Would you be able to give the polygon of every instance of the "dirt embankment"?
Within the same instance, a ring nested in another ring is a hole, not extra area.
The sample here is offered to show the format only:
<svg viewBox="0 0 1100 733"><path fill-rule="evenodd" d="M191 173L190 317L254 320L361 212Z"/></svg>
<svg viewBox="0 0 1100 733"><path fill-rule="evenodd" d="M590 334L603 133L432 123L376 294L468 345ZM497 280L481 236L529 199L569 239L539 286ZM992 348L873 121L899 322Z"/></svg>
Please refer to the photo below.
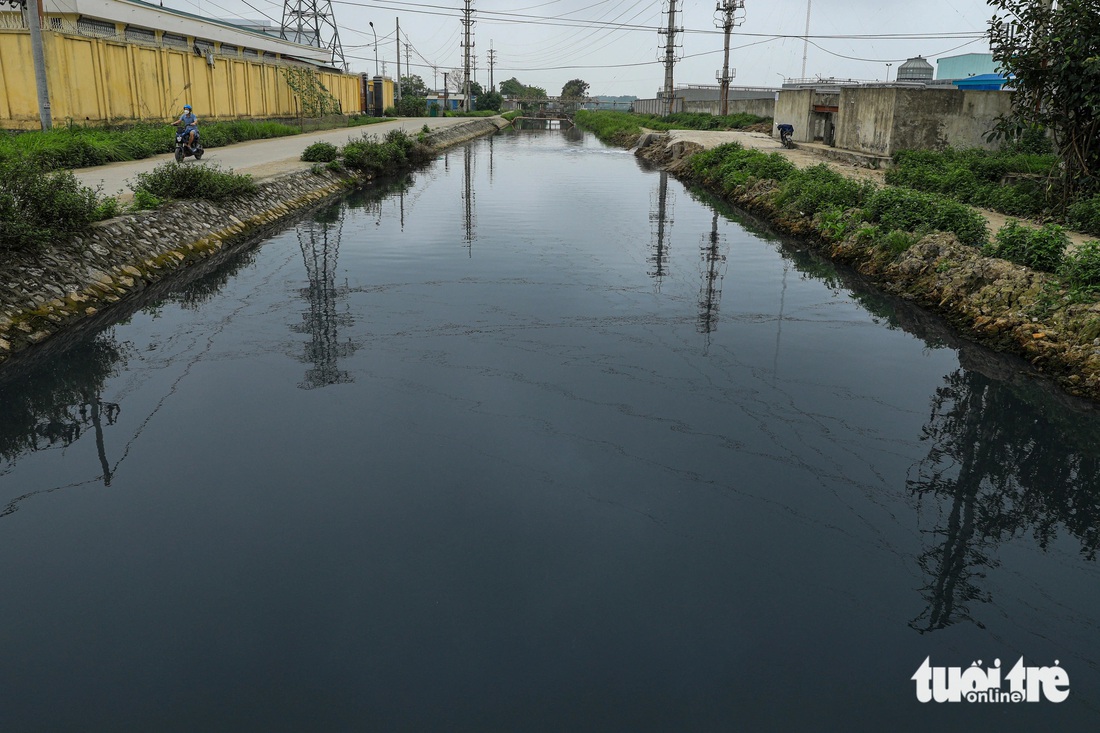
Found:
<svg viewBox="0 0 1100 733"><path fill-rule="evenodd" d="M784 212L774 203L779 184L773 181L762 181L725 199L773 222L781 230L803 237L833 259L850 264L888 291L917 302L942 315L964 335L993 348L1022 355L1041 372L1055 379L1068 393L1100 402L1100 304L1066 303L1054 277L1002 260L983 256L977 248L961 244L953 234L932 233L898 256L851 236L838 242L826 239L813 219ZM712 141L690 135L648 144L636 153L685 180L696 183L684 162L691 154L713 146ZM877 177L881 183L881 172L830 162L830 166L852 177ZM803 161L794 158L797 149L787 156L798 164L814 165L826 161L802 151ZM990 231L997 231L991 219Z"/></svg>

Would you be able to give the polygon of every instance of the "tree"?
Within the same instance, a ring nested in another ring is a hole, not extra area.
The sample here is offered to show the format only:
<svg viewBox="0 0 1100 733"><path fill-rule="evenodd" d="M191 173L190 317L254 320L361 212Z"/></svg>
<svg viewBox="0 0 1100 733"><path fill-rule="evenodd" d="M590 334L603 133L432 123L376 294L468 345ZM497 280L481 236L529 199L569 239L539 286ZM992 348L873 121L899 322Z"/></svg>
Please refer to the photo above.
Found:
<svg viewBox="0 0 1100 733"><path fill-rule="evenodd" d="M420 75L409 75L401 77L400 85L402 97L408 96L411 97L426 97L430 91Z"/></svg>
<svg viewBox="0 0 1100 733"><path fill-rule="evenodd" d="M995 135L1013 137L1030 130L1049 130L1060 162L1062 207L1078 195L1094 192L1098 188L1096 176L1100 171L1100 11L1095 0L1058 0L1056 8L1050 0L986 0L999 13L992 19L989 33L994 59L1013 87L1013 110L1010 116L1001 120Z"/></svg>
<svg viewBox="0 0 1100 733"><path fill-rule="evenodd" d="M575 79L567 82L562 88L561 97L567 99L581 99L585 98L589 87L588 83L580 79Z"/></svg>
<svg viewBox="0 0 1100 733"><path fill-rule="evenodd" d="M489 92L476 96L477 110L500 110L503 104L503 96L497 92Z"/></svg>
<svg viewBox="0 0 1100 733"><path fill-rule="evenodd" d="M502 95L513 96L524 96L524 85L514 77L499 84L500 92Z"/></svg>

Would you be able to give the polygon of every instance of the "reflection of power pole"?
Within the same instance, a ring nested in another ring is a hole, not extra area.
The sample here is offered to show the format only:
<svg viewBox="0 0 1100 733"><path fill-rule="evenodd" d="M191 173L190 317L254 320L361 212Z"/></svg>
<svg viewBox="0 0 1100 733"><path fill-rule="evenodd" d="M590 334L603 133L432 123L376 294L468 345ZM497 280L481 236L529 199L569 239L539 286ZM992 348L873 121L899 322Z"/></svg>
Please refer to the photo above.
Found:
<svg viewBox="0 0 1100 733"><path fill-rule="evenodd" d="M705 236L702 251L702 256L706 266L699 302L700 310L697 326L699 333L709 334L717 329L718 316L722 290L721 283L724 275L721 269L727 259L720 251L720 236L718 232L718 212L714 211L712 221L712 228L709 236Z"/></svg>
<svg viewBox="0 0 1100 733"><path fill-rule="evenodd" d="M474 237L476 220L473 203L474 194L472 184L473 152L471 146L467 145L464 149L464 189L463 193L464 207L464 220L465 242L469 252L469 256L472 257L472 244Z"/></svg>
<svg viewBox="0 0 1100 733"><path fill-rule="evenodd" d="M464 29L464 38L462 45L464 56L464 68L463 91L464 95L463 106L464 111L470 112L471 80L471 57L474 44L472 40L472 28L474 24L473 15L472 0L464 0L465 6L461 22Z"/></svg>
<svg viewBox="0 0 1100 733"><path fill-rule="evenodd" d="M668 261L668 248L666 244L667 231L666 224L670 228L672 223L670 212L671 207L668 195L668 173L662 170L659 175L659 183L655 205L651 207L650 222L657 225L654 234L654 250L653 255L647 259L655 268L648 274L656 279L656 291L660 292L662 281L666 273L666 265ZM652 213L652 208L656 208L656 212Z"/></svg>
<svg viewBox="0 0 1100 733"><path fill-rule="evenodd" d="M303 314L303 323L292 328L298 332L310 334L311 340L306 346L305 360L314 366L306 372L306 378L298 387L308 389L353 381L348 372L339 369L339 359L350 355L358 349L350 340L341 344L339 339L338 327L349 327L353 322L349 313L337 314L338 298L346 296L349 288L336 285L335 278L342 228L342 215L339 209L329 209L337 214L329 220L322 220L329 212L318 214L316 219L299 224L297 232L309 283L302 293L309 303L309 310Z"/></svg>
<svg viewBox="0 0 1100 733"><path fill-rule="evenodd" d="M676 48L676 34L681 31L676 25L676 0L668 0L668 23L667 30L659 30L658 33L665 36L664 55L665 73L664 94L668 104L668 115L674 113L673 71L677 59Z"/></svg>
<svg viewBox="0 0 1100 733"><path fill-rule="evenodd" d="M731 75L729 68L730 38L733 26L740 25L740 19L736 17L736 11L744 9L744 0L724 0L716 9L720 14L720 21L719 26L724 30L724 58L722 70L719 78L721 90L720 95L720 112L722 116L728 115L728 100Z"/></svg>
<svg viewBox="0 0 1100 733"><path fill-rule="evenodd" d="M117 419L121 407L116 403L110 403L101 401L98 396L89 396L86 403L80 406L79 411L82 422L91 422L94 429L96 446L102 472L102 476L105 486L110 486L113 473L106 455L103 425L103 420L105 416L108 425L113 425Z"/></svg>

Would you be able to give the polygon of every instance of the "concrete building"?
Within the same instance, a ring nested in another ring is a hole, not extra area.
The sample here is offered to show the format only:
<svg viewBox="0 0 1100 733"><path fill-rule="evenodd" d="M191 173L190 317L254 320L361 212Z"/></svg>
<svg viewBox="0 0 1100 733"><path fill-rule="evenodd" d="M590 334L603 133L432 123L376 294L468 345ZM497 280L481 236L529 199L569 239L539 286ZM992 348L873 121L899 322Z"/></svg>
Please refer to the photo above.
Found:
<svg viewBox="0 0 1100 733"><path fill-rule="evenodd" d="M344 114L364 112L364 92L361 77L332 67L330 50L289 42L258 31L137 0L43 0L43 40L52 115L58 124L65 120L84 123L172 119L187 100L201 120L294 117L326 91ZM0 129L36 129L40 124L26 13L4 5L0 15Z"/></svg>

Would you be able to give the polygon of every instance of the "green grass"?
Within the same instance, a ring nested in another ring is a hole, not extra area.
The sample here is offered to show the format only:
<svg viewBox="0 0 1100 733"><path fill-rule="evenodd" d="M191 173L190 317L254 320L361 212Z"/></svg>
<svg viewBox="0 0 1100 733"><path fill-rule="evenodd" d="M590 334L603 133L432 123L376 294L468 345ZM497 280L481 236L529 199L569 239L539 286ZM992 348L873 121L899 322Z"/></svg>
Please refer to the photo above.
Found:
<svg viewBox="0 0 1100 733"><path fill-rule="evenodd" d="M600 140L606 143L624 147L632 145L641 133L643 128L660 131L675 129L720 130L740 129L756 124L769 121L769 119L748 114L740 114L723 116L695 113L679 113L664 117L652 115L637 115L632 113L615 111L594 111L582 110L577 112L575 120L578 125L593 132Z"/></svg>
<svg viewBox="0 0 1100 733"><path fill-rule="evenodd" d="M998 231L993 241L984 247L983 251L986 255L1000 258L1041 271L1052 273L1057 272L1062 265L1065 253L1070 241L1063 228L1055 224L1048 224L1040 229L1034 229L1023 226L1012 219Z"/></svg>

